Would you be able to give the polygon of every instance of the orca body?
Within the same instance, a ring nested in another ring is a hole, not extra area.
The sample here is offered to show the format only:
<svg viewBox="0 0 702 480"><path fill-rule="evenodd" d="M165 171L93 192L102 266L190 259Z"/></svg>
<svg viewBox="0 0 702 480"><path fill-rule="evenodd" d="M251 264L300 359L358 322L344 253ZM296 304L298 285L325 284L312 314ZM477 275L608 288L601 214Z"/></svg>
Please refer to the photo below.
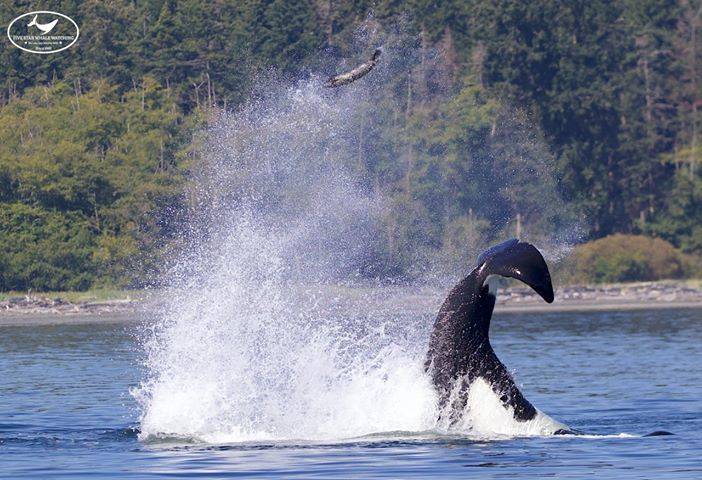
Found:
<svg viewBox="0 0 702 480"><path fill-rule="evenodd" d="M452 427L462 419L468 399L471 384L480 379L487 383L504 408L511 412L516 422L529 422L542 414L522 395L509 372L497 357L491 346L489 338L489 328L496 298L486 282L490 275L515 278L529 285L548 303L554 302L554 295L550 274L542 254L531 244L512 239L490 248L480 255L477 266L451 290L441 307L433 327L425 367L439 396L440 420L445 419ZM552 429L547 433L574 433L563 425L552 420Z"/></svg>
<svg viewBox="0 0 702 480"><path fill-rule="evenodd" d="M331 88L349 84L363 77L371 71L376 65L381 54L381 50L376 48L370 60L362 64L348 72L329 78L325 85L326 87Z"/></svg>

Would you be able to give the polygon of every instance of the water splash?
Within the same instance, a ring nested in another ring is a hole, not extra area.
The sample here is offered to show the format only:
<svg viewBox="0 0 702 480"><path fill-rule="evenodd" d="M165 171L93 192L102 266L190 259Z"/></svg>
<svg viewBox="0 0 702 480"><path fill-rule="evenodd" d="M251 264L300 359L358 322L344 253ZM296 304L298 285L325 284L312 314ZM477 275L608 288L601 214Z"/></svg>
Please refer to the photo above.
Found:
<svg viewBox="0 0 702 480"><path fill-rule="evenodd" d="M373 312L352 316L333 301L320 302L324 290L314 285L352 275L372 247L384 201L365 190L341 160L344 152L355 152L353 95L323 96L317 77L250 102L235 113L225 113L210 127L193 192L199 202L199 214L191 232L196 240L161 320L147 346L150 379L135 393L143 406L142 436L173 435L213 441L238 441L258 439L326 439L350 437L379 431L427 429L434 417L434 394L421 368L421 345L427 342L416 338L417 322L402 325L398 319L373 319Z"/></svg>
<svg viewBox="0 0 702 480"><path fill-rule="evenodd" d="M191 246L173 271L166 302L146 342L148 378L133 392L141 407L141 439L171 436L215 442L304 439L332 440L393 431L425 431L437 428L436 394L422 367L432 317L385 312L370 305L350 309L343 299L329 294L326 284L352 281L380 256L388 212L395 214L381 188L366 182L364 156L381 116L382 106L376 105L384 84L402 65L391 45L385 47L384 60L365 84L336 91L321 90L322 78L314 76L293 84L266 80L252 99L234 112L224 112L211 123L204 135L200 161L194 167L191 195L195 213L186 235Z"/></svg>

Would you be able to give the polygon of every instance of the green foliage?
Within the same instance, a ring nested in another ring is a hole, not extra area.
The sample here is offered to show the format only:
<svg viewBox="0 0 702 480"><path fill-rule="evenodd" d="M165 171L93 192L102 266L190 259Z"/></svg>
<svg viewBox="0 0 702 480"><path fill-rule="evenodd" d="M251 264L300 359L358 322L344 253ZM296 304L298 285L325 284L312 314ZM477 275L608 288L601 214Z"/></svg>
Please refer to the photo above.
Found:
<svg viewBox="0 0 702 480"><path fill-rule="evenodd" d="M685 168L679 168L675 177L669 193L665 198L664 208L657 214L651 222L642 224L641 227L644 232L664 238L683 250L684 252L698 254L702 253L702 176Z"/></svg>
<svg viewBox="0 0 702 480"><path fill-rule="evenodd" d="M676 136L676 79L679 63L675 61L675 22L678 14L676 1L659 2L597 1L574 3L553 1L525 2L507 0L495 3L485 18L488 50L487 65L490 81L517 102L528 106L537 116L548 141L559 159L561 186L568 199L573 199L590 218L592 234L599 236L617 231L634 232L640 213L660 208L662 198L658 191L671 177L671 169L654 161L657 156L670 150Z"/></svg>
<svg viewBox="0 0 702 480"><path fill-rule="evenodd" d="M579 283L586 283L590 282L601 283L625 282L629 281L670 279L681 278L690 272L693 264L691 259L664 240L641 236L616 234L578 246L573 254L572 281Z"/></svg>
<svg viewBox="0 0 702 480"><path fill-rule="evenodd" d="M98 81L90 92L77 96L68 85L59 83L52 87L38 87L28 90L22 98L0 108L0 194L2 222L0 226L3 271L0 289L85 289L97 283L121 286L138 283L153 256L173 234L172 227L160 217L166 209L177 207L181 197L182 175L175 156L189 128L168 93L147 77L137 89L120 96L114 87Z"/></svg>
<svg viewBox="0 0 702 480"><path fill-rule="evenodd" d="M368 275L403 275L426 256L470 254L461 245L477 248L514 232L514 220L519 214L525 234L533 240L557 230L566 221L548 210L560 194L585 221L586 237L599 238L616 232L661 237L688 254L702 255L702 190L700 138L702 20L698 3L670 0L566 2L506 0L349 2L258 0L227 2L148 0L143 2L90 0L79 2L61 0L51 7L74 18L82 29L78 45L59 55L31 55L5 44L0 49L0 199L5 217L28 229L38 217L43 228L30 236L35 245L70 231L77 239L68 246L76 266L45 254L29 276L17 270L25 250L9 248L2 252L2 288L83 288L87 285L136 285L172 249L173 213L180 208L190 132L216 107L233 108L247 97L258 74L271 67L290 77L320 65L320 51L357 55L354 33L361 22L367 21L362 37L377 31L382 39L398 25L417 38L420 53L403 59L410 69L375 93L363 136L357 168L367 175L370 188L389 193L392 211L377 253L382 268ZM645 259L623 253L614 260L593 259L592 279L647 278L652 275ZM15 2L0 0L0 17L6 22L27 10ZM9 245L15 236L2 224L0 243ZM555 158L558 182L553 182L548 158ZM438 61L425 53L438 51Z"/></svg>
<svg viewBox="0 0 702 480"><path fill-rule="evenodd" d="M95 279L95 265L92 260L93 236L89 222L79 214L74 212L68 213L52 211L19 203L1 203L0 208L0 284L4 289L15 290L84 290L90 287Z"/></svg>
<svg viewBox="0 0 702 480"><path fill-rule="evenodd" d="M105 78L122 93L134 88L144 76L153 77L161 86L170 88L179 106L188 111L197 106L208 106L237 103L245 96L257 70L274 65L280 70L288 73L294 71L323 46L322 26L318 22L316 4L309 0L286 2L279 0L245 0L234 2L151 0L143 2L88 0L83 2L63 1L52 3L52 8L75 19L82 29L78 45L65 54L48 56L31 55L3 44L0 51L0 64L11 67L0 69L0 105L28 88L59 80L88 91L92 82ZM17 6L17 2L0 1L0 17L5 22L28 10ZM340 17L339 21L346 21L348 17Z"/></svg>

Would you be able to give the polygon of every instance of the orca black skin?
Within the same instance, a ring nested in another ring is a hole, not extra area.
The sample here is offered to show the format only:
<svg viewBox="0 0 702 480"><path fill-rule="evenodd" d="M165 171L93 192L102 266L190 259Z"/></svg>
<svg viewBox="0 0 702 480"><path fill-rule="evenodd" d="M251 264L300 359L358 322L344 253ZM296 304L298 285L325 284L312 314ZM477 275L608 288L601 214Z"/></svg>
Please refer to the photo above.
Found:
<svg viewBox="0 0 702 480"><path fill-rule="evenodd" d="M518 279L531 287L548 303L553 303L554 295L549 270L541 253L531 244L512 239L492 247L480 255L477 266L451 290L440 309L432 331L425 366L439 395L441 416L448 413L450 425L460 421L467 402L469 385L480 377L487 382L505 407L513 407L516 421L527 421L533 419L537 413L533 405L525 399L507 370L494 353L489 340L489 328L496 298L486 283L488 276L496 275ZM459 393L451 405L447 405L452 392L457 386ZM566 430L560 430L553 433L573 433Z"/></svg>

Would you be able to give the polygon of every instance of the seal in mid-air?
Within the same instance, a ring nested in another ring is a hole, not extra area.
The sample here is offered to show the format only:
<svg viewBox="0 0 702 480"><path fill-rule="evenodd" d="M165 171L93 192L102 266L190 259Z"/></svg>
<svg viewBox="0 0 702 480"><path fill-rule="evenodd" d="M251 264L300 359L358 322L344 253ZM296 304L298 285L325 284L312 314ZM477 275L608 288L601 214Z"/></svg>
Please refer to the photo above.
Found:
<svg viewBox="0 0 702 480"><path fill-rule="evenodd" d="M554 302L554 295L549 270L541 253L531 244L512 239L488 249L479 256L477 266L451 290L441 307L433 327L425 367L439 396L440 420L446 419L450 425L455 425L462 419L468 402L471 386L479 384L488 385L503 408L517 422L528 422L541 415L541 432L554 434L573 433L567 427L540 413L520 392L510 374L497 357L491 346L488 333L496 297L490 289L488 279L492 275L515 278L529 285L548 303Z"/></svg>
<svg viewBox="0 0 702 480"><path fill-rule="evenodd" d="M348 72L334 76L328 79L325 85L327 88L337 87L349 84L361 78L370 72L376 65L381 54L381 50L376 48L370 60L360 65Z"/></svg>

